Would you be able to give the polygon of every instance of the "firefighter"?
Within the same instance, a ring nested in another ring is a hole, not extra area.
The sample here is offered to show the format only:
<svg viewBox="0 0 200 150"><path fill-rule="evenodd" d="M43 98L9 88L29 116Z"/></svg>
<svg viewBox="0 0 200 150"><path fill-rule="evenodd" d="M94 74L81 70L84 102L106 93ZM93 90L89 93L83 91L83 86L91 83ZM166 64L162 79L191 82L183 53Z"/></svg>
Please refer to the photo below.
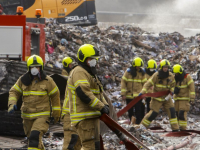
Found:
<svg viewBox="0 0 200 150"><path fill-rule="evenodd" d="M41 150L45 149L42 140L43 135L47 132L48 128L49 128L50 116L53 116L54 124L59 121L61 108L60 107L60 94L58 88L51 77L47 76L43 70L44 64L43 66L43 61L41 57L36 55L32 55L27 61L27 65L28 71L18 79L14 86L10 89L9 94L8 109L8 113L12 113L13 111L17 109L17 101L22 95L22 101L23 101L21 109L21 116L23 119L23 125L24 131L28 139L28 149L33 150Z"/></svg>
<svg viewBox="0 0 200 150"><path fill-rule="evenodd" d="M71 127L71 124L69 110L69 101L68 90L66 86L66 90L65 99L63 105L62 112L62 116L64 124L63 125L64 133L64 137L63 150L80 150L81 148L81 144L80 139L76 131L76 129L75 127ZM72 64L73 60L69 57L65 57L62 62L63 66L62 75L68 77L69 74L72 69Z"/></svg>
<svg viewBox="0 0 200 150"><path fill-rule="evenodd" d="M100 57L99 52L93 45L87 44L83 44L79 49L77 54L78 60L78 65L72 70L68 79L68 85L67 83L69 96L70 113L71 125L76 128L76 130L80 138L82 146L82 149L87 150L100 150L100 125L99 118L103 113L109 114L109 107L106 101L103 96L103 89L102 85L97 76L96 70L96 66L97 60Z"/></svg>
<svg viewBox="0 0 200 150"><path fill-rule="evenodd" d="M151 59L147 62L147 67L145 69L146 74L145 75L147 79L148 80L157 70L156 71L157 67L157 64L155 60ZM147 114L150 110L150 105L151 97L146 97L147 110ZM151 87L148 91L147 93L152 93L152 88L154 87Z"/></svg>
<svg viewBox="0 0 200 150"><path fill-rule="evenodd" d="M186 130L187 124L187 113L190 109L190 101L192 105L193 104L194 104L195 95L195 91L194 82L190 75L185 72L181 65L177 64L173 66L173 73L175 73L175 77L176 83L175 87L174 92L175 108L179 123L180 130Z"/></svg>
<svg viewBox="0 0 200 150"><path fill-rule="evenodd" d="M67 77L68 77L69 74L72 68L72 62L73 62L72 58L68 57L65 57L62 62L63 65L62 74L63 75Z"/></svg>
<svg viewBox="0 0 200 150"><path fill-rule="evenodd" d="M144 117L140 126L142 128L146 128L150 125L151 121L155 119L158 114L161 107L163 106L168 115L172 129L174 132L179 130L179 128L175 111L174 104L171 98L171 92L169 95L155 98L152 98L151 102L150 103L150 108L151 110ZM139 95L139 96L147 92L147 90L153 86L153 92L157 92L169 90L172 92L174 92L175 81L174 76L169 70L170 64L168 60L165 59L160 62L160 67L159 71L153 74L153 75L145 84Z"/></svg>
<svg viewBox="0 0 200 150"><path fill-rule="evenodd" d="M144 84L147 80L145 76L145 71L140 67L143 67L144 64L142 59L140 57L136 57L132 62L131 67L126 70L122 78L121 83L121 92L122 98L125 102L126 99L127 106L135 97L137 97L140 91L141 91ZM136 120L136 124L140 124L144 116L145 107L141 100L135 105L135 112ZM131 118L134 114L134 107L132 107L132 108L128 110L129 118L131 121Z"/></svg>

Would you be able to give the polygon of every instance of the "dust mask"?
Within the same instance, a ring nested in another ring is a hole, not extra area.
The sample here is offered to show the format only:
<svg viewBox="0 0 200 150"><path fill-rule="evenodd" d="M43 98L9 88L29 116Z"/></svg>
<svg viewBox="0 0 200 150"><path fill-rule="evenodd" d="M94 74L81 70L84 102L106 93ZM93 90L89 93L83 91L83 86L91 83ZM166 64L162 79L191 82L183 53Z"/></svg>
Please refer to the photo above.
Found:
<svg viewBox="0 0 200 150"><path fill-rule="evenodd" d="M91 59L93 60L88 61L90 67L95 67L97 62L97 60L95 59Z"/></svg>
<svg viewBox="0 0 200 150"><path fill-rule="evenodd" d="M34 76L38 74L39 72L39 70L35 67L34 66L31 70L31 74Z"/></svg>
<svg viewBox="0 0 200 150"><path fill-rule="evenodd" d="M156 70L154 69L148 69L152 72Z"/></svg>

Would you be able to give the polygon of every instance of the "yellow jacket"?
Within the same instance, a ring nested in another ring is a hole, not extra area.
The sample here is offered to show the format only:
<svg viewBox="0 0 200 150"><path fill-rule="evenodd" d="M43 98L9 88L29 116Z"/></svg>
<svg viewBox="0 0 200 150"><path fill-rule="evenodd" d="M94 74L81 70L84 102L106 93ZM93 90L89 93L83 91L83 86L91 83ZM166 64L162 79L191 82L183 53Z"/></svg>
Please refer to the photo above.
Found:
<svg viewBox="0 0 200 150"><path fill-rule="evenodd" d="M157 71L156 73L154 73L150 79L145 83L140 93L142 93L143 94L148 92L148 89L152 87L153 85L153 93L156 92L164 91L169 90L172 92L174 92L175 81L174 76L171 72L169 72L169 76L167 78L161 79L159 78L158 73ZM161 96L163 97L152 98L159 101L165 101L165 97L167 96Z"/></svg>
<svg viewBox="0 0 200 150"><path fill-rule="evenodd" d="M48 76L43 80L39 82L38 78L34 78L32 82L29 86L24 85L21 80L21 76L15 84L10 90L9 93L9 97L8 106L11 104L17 105L17 101L22 95L22 101L23 101L21 109L21 113L22 118L27 119L33 119L38 118L44 116L50 116L50 104L49 100L51 100L51 102L53 114L57 115L57 117L60 117L60 109L61 111L60 104L60 95L59 90L52 78Z"/></svg>
<svg viewBox="0 0 200 150"><path fill-rule="evenodd" d="M89 118L96 118L100 116L101 115L100 111L104 106L108 104L104 98L103 95L103 89L102 85L99 80L95 77L91 76L85 69L80 66L76 66L70 73L70 76L69 76L67 85L69 94L70 115L70 117L72 126L74 126L79 122L82 120Z"/></svg>
<svg viewBox="0 0 200 150"><path fill-rule="evenodd" d="M141 71L137 71L137 73L136 77L133 77L129 71L129 67L125 72L121 80L121 94L122 96L126 96L127 99L134 99L132 98L137 97L141 90L144 84L147 80L144 73L144 76Z"/></svg>
<svg viewBox="0 0 200 150"><path fill-rule="evenodd" d="M176 87L180 88L180 90L178 94L174 94L174 100L183 100L194 101L195 97L195 89L194 82L190 75L188 74L186 74L182 82L181 81L181 85L180 86L180 82L176 82Z"/></svg>

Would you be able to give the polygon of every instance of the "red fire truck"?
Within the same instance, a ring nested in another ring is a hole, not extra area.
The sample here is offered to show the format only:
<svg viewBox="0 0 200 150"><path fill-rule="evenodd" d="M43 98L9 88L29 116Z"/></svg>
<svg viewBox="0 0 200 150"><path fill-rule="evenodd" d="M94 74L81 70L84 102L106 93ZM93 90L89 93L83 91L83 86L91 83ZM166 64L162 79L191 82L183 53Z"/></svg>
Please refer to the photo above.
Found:
<svg viewBox="0 0 200 150"><path fill-rule="evenodd" d="M43 18L39 18L39 16L36 18L28 18L27 19L25 15L0 15L0 60L1 58L5 59L9 59L25 61L33 54L40 55L44 61L45 59L45 19ZM37 14L38 12L40 10L37 10ZM23 12L23 8L21 8L22 10Z"/></svg>

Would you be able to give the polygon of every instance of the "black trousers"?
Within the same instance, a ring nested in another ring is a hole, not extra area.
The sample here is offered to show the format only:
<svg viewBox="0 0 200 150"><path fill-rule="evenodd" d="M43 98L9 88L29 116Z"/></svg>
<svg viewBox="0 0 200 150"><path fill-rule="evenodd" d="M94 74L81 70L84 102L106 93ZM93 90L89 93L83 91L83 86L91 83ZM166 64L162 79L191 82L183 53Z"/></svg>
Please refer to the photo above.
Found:
<svg viewBox="0 0 200 150"><path fill-rule="evenodd" d="M146 112L147 114L150 110L150 105L151 97L147 97L146 100L147 108L147 112Z"/></svg>
<svg viewBox="0 0 200 150"><path fill-rule="evenodd" d="M145 107L143 103L142 104L142 100L139 101L139 102L134 105L136 106L131 107L128 111L129 118L131 121L131 117L134 116L136 117L136 124L140 124L140 123L144 117L145 113ZM126 99L127 106L132 100L133 99L131 99ZM134 113L134 109L135 107L135 111Z"/></svg>

